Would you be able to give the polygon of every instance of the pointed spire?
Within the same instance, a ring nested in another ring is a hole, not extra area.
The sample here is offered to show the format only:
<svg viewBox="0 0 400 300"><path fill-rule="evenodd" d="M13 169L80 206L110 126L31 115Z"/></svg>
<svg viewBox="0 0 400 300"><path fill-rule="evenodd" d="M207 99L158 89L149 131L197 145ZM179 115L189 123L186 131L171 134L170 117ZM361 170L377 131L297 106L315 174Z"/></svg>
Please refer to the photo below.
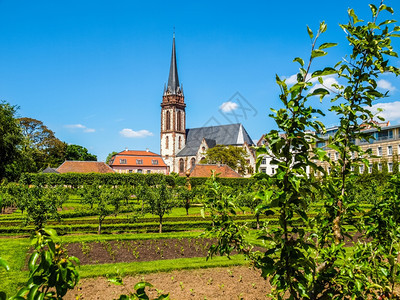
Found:
<svg viewBox="0 0 400 300"><path fill-rule="evenodd" d="M176 58L175 39L175 31L173 34L173 40L172 51L170 69L167 87L167 91L171 94L181 94L181 90L180 89L178 75Z"/></svg>

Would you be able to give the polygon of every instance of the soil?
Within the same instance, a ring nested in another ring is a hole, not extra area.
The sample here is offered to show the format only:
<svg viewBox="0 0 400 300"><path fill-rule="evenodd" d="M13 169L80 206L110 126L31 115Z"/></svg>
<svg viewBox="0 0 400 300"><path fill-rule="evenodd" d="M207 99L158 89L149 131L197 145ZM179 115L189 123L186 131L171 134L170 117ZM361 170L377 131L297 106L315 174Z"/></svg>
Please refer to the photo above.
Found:
<svg viewBox="0 0 400 300"><path fill-rule="evenodd" d="M133 291L133 288L136 283L144 280L153 284L153 288L147 290L151 300L160 293L170 293L170 299L180 300L195 299L201 300L208 299L217 300L244 299L248 300L263 299L270 299L266 295L271 291L271 287L268 282L261 277L259 271L245 266L238 267L219 268L173 271L167 273L147 274L123 278L124 286L118 286L111 283L105 278L101 277L89 279L82 279L76 288L68 293L63 300L73 300L77 299L88 300L103 299L105 300L118 299L120 294L128 294Z"/></svg>
<svg viewBox="0 0 400 300"><path fill-rule="evenodd" d="M126 262L138 262L182 258L203 257L207 256L208 250L213 241L212 239L192 238L184 238L180 239L176 239L137 240L105 241L101 242L79 243L72 243L63 246L67 249L68 255L75 256L80 259L81 265L92 264L100 264Z"/></svg>

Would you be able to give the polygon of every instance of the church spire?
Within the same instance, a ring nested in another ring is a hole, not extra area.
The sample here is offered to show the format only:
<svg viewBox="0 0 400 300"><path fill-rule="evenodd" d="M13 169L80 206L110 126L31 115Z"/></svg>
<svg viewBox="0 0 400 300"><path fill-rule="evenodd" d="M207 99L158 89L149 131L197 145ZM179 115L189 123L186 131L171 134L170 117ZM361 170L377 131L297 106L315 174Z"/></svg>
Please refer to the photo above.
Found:
<svg viewBox="0 0 400 300"><path fill-rule="evenodd" d="M169 75L166 93L174 95L178 94L182 94L182 92L179 83L178 75L176 57L175 38L175 34L174 32L173 37L172 52L171 59Z"/></svg>

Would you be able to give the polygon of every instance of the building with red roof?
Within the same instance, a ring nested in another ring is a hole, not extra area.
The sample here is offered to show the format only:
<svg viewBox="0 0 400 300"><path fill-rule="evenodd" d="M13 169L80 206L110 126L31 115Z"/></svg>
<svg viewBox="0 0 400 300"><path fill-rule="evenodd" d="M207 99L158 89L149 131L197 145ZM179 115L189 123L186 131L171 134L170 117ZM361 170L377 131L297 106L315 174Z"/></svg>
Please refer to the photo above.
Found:
<svg viewBox="0 0 400 300"><path fill-rule="evenodd" d="M146 151L134 150L125 150L118 153L111 158L109 165L115 172L120 173L145 173L143 174L157 173L168 174L168 168L164 161L160 155L147 150Z"/></svg>
<svg viewBox="0 0 400 300"><path fill-rule="evenodd" d="M56 170L57 173L114 173L114 172L108 165L103 162L91 161L65 161L64 163L59 166Z"/></svg>

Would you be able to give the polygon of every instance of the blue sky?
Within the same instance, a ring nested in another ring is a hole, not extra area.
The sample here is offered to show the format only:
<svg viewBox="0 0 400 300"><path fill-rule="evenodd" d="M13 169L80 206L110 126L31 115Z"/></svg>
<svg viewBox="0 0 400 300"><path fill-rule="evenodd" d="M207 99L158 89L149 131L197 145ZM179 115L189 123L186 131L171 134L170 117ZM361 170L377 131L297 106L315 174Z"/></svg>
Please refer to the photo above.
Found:
<svg viewBox="0 0 400 300"><path fill-rule="evenodd" d="M83 145L101 161L112 151L120 151L126 148L140 150L148 148L159 154L160 114L163 88L168 78L173 29L175 25L179 79L183 86L187 105L186 116L188 128L235 122L241 122L255 141L275 126L268 116L271 107L280 108L279 90L275 82L275 74L291 79L299 66L291 61L298 56L305 59L309 56L310 42L306 29L306 24L316 31L320 21L325 21L329 28L319 41L340 43L338 47L329 49L329 54L316 64L315 68L334 64L348 53L347 41L338 24L347 22L347 7L355 8L357 14L366 20L370 18L368 2L378 4L378 1L343 0L333 1L191 1L132 1L128 0L110 1L56 1L0 0L0 99L19 106L18 116L39 119L57 134L58 138L68 143ZM385 100L386 116L395 124L400 122L400 79L385 74L380 81L381 88L390 90L390 97ZM384 2L395 9L394 19L399 19L400 2L393 0ZM329 114L323 121L328 125L336 124L337 120ZM400 52L400 38L392 44ZM325 111L329 104L327 100L321 106ZM393 63L400 68L399 59Z"/></svg>

